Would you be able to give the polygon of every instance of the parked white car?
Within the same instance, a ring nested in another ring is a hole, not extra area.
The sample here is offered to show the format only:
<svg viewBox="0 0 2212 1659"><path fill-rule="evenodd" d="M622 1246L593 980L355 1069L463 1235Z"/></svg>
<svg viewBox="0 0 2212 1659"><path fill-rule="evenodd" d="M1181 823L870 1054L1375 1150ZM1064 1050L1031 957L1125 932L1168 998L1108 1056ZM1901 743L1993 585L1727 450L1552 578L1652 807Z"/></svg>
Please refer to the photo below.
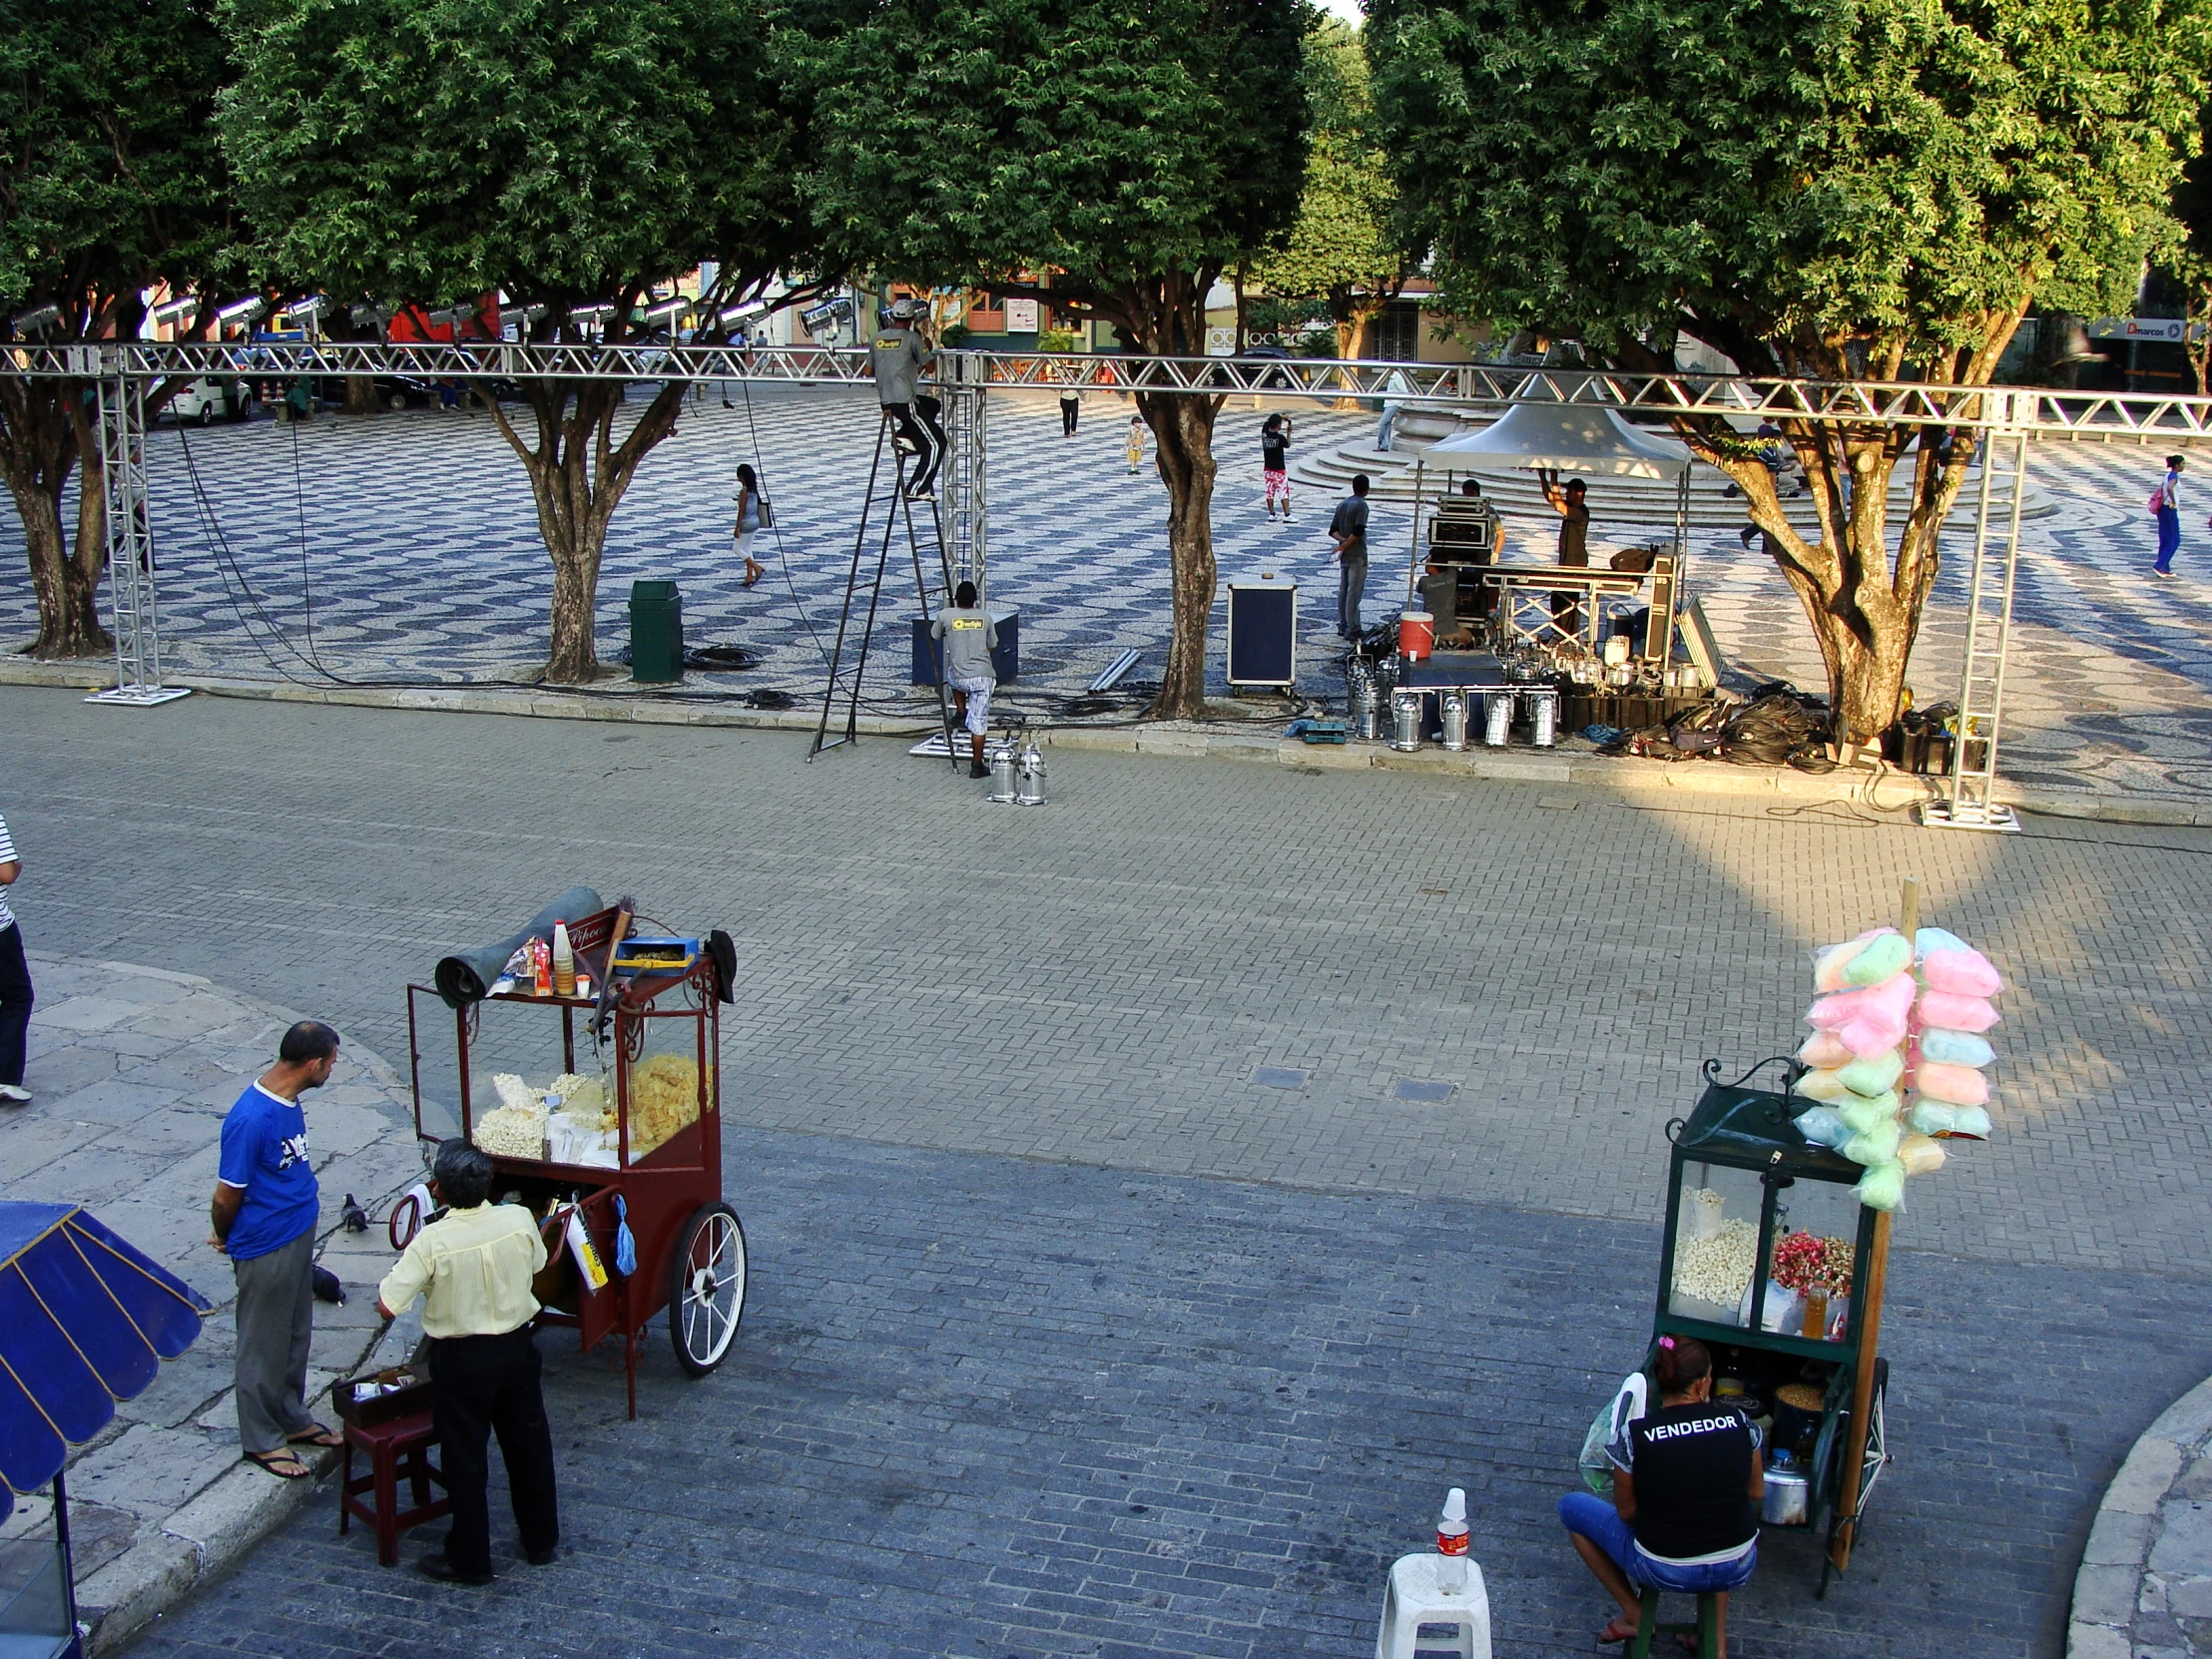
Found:
<svg viewBox="0 0 2212 1659"><path fill-rule="evenodd" d="M245 379L204 377L190 382L173 395L163 411L183 423L189 422L204 426L211 424L220 414L234 421L243 421L251 415L254 401L253 387Z"/></svg>

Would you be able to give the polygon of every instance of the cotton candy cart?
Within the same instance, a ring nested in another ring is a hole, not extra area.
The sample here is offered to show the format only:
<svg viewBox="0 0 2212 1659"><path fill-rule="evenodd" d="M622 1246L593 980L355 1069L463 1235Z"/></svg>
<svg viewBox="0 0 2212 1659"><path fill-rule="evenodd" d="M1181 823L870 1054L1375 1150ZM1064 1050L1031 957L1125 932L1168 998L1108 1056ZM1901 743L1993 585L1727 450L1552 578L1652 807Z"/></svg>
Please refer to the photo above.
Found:
<svg viewBox="0 0 2212 1659"><path fill-rule="evenodd" d="M1854 1191L1863 1168L1798 1133L1793 1120L1811 1104L1788 1092L1802 1068L1781 1056L1725 1084L1717 1060L1705 1065L1706 1087L1689 1117L1668 1124L1672 1153L1653 1342L1667 1335L1694 1337L1714 1353L1716 1384L1741 1383L1746 1407L1769 1418L1768 1443L1788 1450L1805 1487L1799 1506L1791 1478L1771 1479L1766 1529L1826 1533L1818 1595L1825 1595L1831 1571L1845 1569L1874 1488L1889 1459L1883 1417L1889 1366L1878 1353L1890 1217L1860 1204ZM1781 1067L1781 1092L1746 1085L1768 1066Z"/></svg>
<svg viewBox="0 0 2212 1659"><path fill-rule="evenodd" d="M630 1416L636 1416L636 1372L652 1323L663 1314L678 1364L693 1378L710 1374L727 1357L744 1312L749 1261L742 1222L723 1196L719 1103L719 971L712 953L664 952L662 961L627 970L619 953L611 987L606 967L627 910L605 907L567 923L579 973L590 980L590 994L536 994L525 977L511 988L487 976L476 996L412 983L407 987L412 1095L418 1137L429 1144L459 1134L492 1153L495 1199L519 1199L545 1224L550 1260L537 1285L540 1325L574 1328L585 1352L612 1338L622 1344ZM521 1108L526 1100L540 1104L542 1119ZM579 1232L590 1248L570 1245Z"/></svg>

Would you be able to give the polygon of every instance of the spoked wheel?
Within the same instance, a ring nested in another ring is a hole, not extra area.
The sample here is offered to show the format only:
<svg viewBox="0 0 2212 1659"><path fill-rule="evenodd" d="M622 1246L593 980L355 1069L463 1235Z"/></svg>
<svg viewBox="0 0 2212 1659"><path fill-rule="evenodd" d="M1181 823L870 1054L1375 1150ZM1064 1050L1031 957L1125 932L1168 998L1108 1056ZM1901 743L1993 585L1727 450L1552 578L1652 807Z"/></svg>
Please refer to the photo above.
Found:
<svg viewBox="0 0 2212 1659"><path fill-rule="evenodd" d="M668 1313L671 1338L678 1362L693 1377L706 1376L721 1363L735 1337L743 1314L747 1284L748 1254L742 1227L734 1209L719 1201L702 1207L690 1218L672 1262Z"/></svg>

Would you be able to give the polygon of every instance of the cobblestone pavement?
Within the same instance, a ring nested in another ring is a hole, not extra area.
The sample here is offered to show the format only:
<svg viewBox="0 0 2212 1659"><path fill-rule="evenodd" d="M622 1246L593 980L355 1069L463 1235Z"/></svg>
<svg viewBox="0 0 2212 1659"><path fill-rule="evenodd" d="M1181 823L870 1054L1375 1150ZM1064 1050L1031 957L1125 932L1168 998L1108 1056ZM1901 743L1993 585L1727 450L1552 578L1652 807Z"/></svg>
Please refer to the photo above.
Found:
<svg viewBox="0 0 2212 1659"><path fill-rule="evenodd" d="M1893 914L1904 875L1925 880L1927 915L1984 946L2010 977L1995 1073L1997 1136L1913 1187L1904 1242L1978 1259L2212 1275L2203 1200L2212 1144L2203 1104L2212 926L2206 831L2040 822L2019 837L1932 831L1851 810L1745 809L1700 798L1654 810L1529 786L1085 754L1055 760L1049 809L1011 813L888 740L803 766L798 735L280 706L198 697L151 712L89 707L68 693L3 688L0 718L15 733L5 812L29 862L17 891L31 944L220 974L250 993L331 1017L389 1056L407 1054L401 986L451 946L494 938L574 881L635 895L665 922L732 930L745 986L724 1027L732 1113L746 1124L1178 1173L1506 1202L1631 1220L1655 1219L1658 1131L1689 1104L1705 1057L1741 1066L1797 1044L1812 948Z"/></svg>
<svg viewBox="0 0 2212 1659"><path fill-rule="evenodd" d="M1249 1656L1370 1652L1389 1558L1423 1546L1444 1486L1465 1485L1500 1656L1586 1654L1607 1611L1552 1518L1584 1426L1647 1336L1654 1229L1433 1200L1331 1194L876 1147L757 1130L731 1144L731 1195L746 1219L755 1277L746 1323L722 1372L687 1383L657 1331L646 1361L637 1423L623 1421L621 1376L600 1358L555 1360L549 1393L561 1458L564 1555L549 1569L521 1565L502 1498L493 1499L498 1583L486 1592L439 1591L408 1571L379 1570L366 1537L336 1538L327 1492L243 1567L139 1644L141 1656L271 1655L288 1659L468 1652L494 1659L609 1659L669 1655ZM2099 1488L2142 1422L2212 1364L2199 1287L2156 1276L2017 1270L1909 1253L1897 1260L1887 1328L1896 1450L1852 1570L1819 1602L1811 1539L1770 1539L1756 1580L1732 1607L1732 1651L1746 1659L2059 1655L2071 1568Z"/></svg>
<svg viewBox="0 0 2212 1659"><path fill-rule="evenodd" d="M2212 1379L2170 1405L2143 1434L2107 1489L2087 1541L2073 1591L2068 1637L2068 1659L2186 1659L2212 1651Z"/></svg>
<svg viewBox="0 0 2212 1659"><path fill-rule="evenodd" d="M1601 1610L1567 1564L1548 1510L1579 1430L1646 1331L1664 1121L1688 1106L1706 1053L1745 1063L1794 1043L1809 948L1891 912L1901 875L1924 878L1928 915L1985 946L2013 980L1998 1033L1998 1135L1912 1188L1890 1331L1900 1465L1853 1577L1824 1604L1808 1600L1809 1550L1778 1543L1742 1618L1746 1653L2056 1653L2094 1497L2146 1421L2212 1367L2198 1315L2212 1254L2203 1224L2207 833L2037 822L2021 837L1946 835L1844 810L1639 809L1530 787L1079 754L1055 761L1050 809L1011 814L886 741L805 767L793 735L290 707L199 697L146 713L6 687L7 814L28 865L14 896L33 945L208 973L406 1054L398 986L448 946L490 938L574 879L637 895L662 920L737 934L745 987L724 1028L731 1191L753 1227L757 1296L733 1366L688 1387L656 1343L635 1428L601 1358L566 1364L555 1383L575 1554L542 1579L516 1568L479 1614L378 1571L310 1514L146 1649L414 1653L463 1644L493 1654L822 1651L880 1624L886 1651L976 1653L1355 1651L1369 1641L1385 1560L1418 1543L1444 1483L1471 1488L1506 1651L1582 1651Z"/></svg>
<svg viewBox="0 0 2212 1659"><path fill-rule="evenodd" d="M37 993L26 1078L34 1103L0 1109L0 1200L81 1203L135 1246L191 1283L214 1307L197 1342L137 1396L118 1405L110 1427L72 1452L67 1472L81 1613L106 1640L110 1612L132 1625L226 1558L301 1494L241 1462L232 1392L235 1285L227 1263L205 1246L223 1114L273 1057L288 1015L191 974L35 952L30 956ZM349 1288L345 1305L316 1307L309 1395L353 1369L380 1329L369 1290L386 1266L389 1248L340 1233L340 1205L349 1191L379 1215L389 1195L420 1176L419 1156L391 1131L403 1103L395 1078L357 1043L343 1050L330 1082L305 1103L322 1200L317 1258ZM0 1541L49 1526L47 1505L29 1497L0 1528Z"/></svg>
<svg viewBox="0 0 2212 1659"><path fill-rule="evenodd" d="M302 427L264 422L155 435L148 452L171 660L177 668L302 681L521 677L542 662L550 576L522 471L488 417L424 409L360 419L331 416ZM2201 799L2212 794L2212 589L2192 508L2176 580L2152 579L2143 497L2155 477L2155 453L2134 447L2049 443L2034 451L2034 476L2060 509L2026 526L2007 705L2007 774L2022 786ZM689 638L743 643L766 657L756 674L694 677L695 689L733 694L759 684L818 694L827 634L833 633L876 417L864 393L760 388L727 410L713 393L649 459L610 527L601 591L601 651L609 662L626 637L627 584L644 576L681 582ZM1078 691L1124 646L1150 653L1136 679L1156 676L1168 631L1164 496L1149 464L1132 476L1123 457L1124 406L1094 397L1077 438L1062 439L1053 400L1002 395L992 403L991 565L994 599L1021 607L1025 687ZM1338 696L1326 493L1301 489L1295 525L1269 521L1259 491L1256 408L1229 408L1221 416L1215 530L1224 577L1267 567L1301 579L1306 691ZM1724 530L1695 534L1692 581L1727 657L1748 676L1781 675L1816 688L1823 674L1798 604L1771 563ZM1911 676L1924 705L1955 695L1967 539L1954 530ZM727 533L734 466L757 462L778 509L762 585L743 590ZM1369 614L1386 615L1401 589L1409 528L1400 507L1377 509ZM904 698L906 603L893 596L869 685L883 699ZM1296 413L1302 449L1368 442L1372 419L1315 409ZM11 578L0 593L0 632L28 633L36 616L27 582ZM21 570L20 529L0 513L0 569ZM1658 528L1608 521L1600 491L1598 542ZM1548 527L1530 519L1515 534L1541 547Z"/></svg>

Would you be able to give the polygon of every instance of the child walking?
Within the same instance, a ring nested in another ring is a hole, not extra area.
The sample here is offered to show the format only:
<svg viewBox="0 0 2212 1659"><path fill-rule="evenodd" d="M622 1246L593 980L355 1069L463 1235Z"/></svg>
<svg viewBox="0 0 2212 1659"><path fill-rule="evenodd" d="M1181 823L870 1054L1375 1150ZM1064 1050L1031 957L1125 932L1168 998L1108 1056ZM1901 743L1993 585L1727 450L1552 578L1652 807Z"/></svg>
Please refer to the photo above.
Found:
<svg viewBox="0 0 2212 1659"><path fill-rule="evenodd" d="M739 489L736 519L733 532L737 551L745 566L744 587L751 588L765 572L765 567L753 557L751 549L760 529L773 522L767 503L761 492L754 467L741 463L736 472Z"/></svg>
<svg viewBox="0 0 2212 1659"><path fill-rule="evenodd" d="M1126 451L1129 475L1138 473L1145 454L1146 440L1146 426L1142 415L1133 414L1130 419L1126 443Z"/></svg>
<svg viewBox="0 0 2212 1659"><path fill-rule="evenodd" d="M1293 435L1293 424L1280 414L1270 414L1264 422L1262 435L1263 473L1268 516L1272 521L1276 516L1277 502L1281 502L1283 520L1289 520L1291 498L1287 470L1287 451Z"/></svg>

